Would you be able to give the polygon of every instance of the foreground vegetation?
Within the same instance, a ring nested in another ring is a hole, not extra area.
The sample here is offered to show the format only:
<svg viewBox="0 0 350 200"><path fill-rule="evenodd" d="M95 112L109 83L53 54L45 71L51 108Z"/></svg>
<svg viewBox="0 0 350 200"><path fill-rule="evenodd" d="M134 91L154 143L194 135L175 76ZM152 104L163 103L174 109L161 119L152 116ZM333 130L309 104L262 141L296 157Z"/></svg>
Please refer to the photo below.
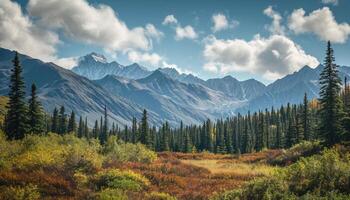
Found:
<svg viewBox="0 0 350 200"><path fill-rule="evenodd" d="M212 197L213 200L233 200L237 199L244 200L260 200L267 199L271 200L292 199L350 199L350 156L349 149L347 149L343 146L338 146L331 149L326 149L319 155L303 158L297 162L285 168L278 169L272 176L270 176L252 181L247 184L242 188L225 192Z"/></svg>
<svg viewBox="0 0 350 200"><path fill-rule="evenodd" d="M323 150L319 142L304 142L286 150L267 150L256 153L237 155L202 153L178 153L164 152L156 154L141 144L135 144L125 143L114 136L109 137L105 145L100 145L98 140L79 138L73 134L59 135L51 133L43 136L35 135L27 135L24 139L11 141L5 139L4 133L0 137L0 199L157 199L293 199L317 199L321 198L328 199L349 199L350 169L350 154L349 147L341 146ZM312 156L306 157L310 152L314 152Z"/></svg>

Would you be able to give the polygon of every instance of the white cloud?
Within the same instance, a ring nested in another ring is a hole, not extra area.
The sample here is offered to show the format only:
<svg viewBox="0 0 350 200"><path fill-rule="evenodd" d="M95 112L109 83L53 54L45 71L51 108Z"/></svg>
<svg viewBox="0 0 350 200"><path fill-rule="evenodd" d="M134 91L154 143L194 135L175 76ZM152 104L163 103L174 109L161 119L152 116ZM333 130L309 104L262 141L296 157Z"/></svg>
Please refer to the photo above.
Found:
<svg viewBox="0 0 350 200"><path fill-rule="evenodd" d="M280 14L274 10L273 10L272 6L269 6L262 12L266 15L271 18L273 19L272 24L267 27L269 31L273 34L285 35L285 28L281 23L282 18Z"/></svg>
<svg viewBox="0 0 350 200"><path fill-rule="evenodd" d="M247 41L239 39L229 40L223 40L217 39L213 36L211 36L205 40L205 47L203 53L206 63L203 68L208 71L224 74L231 72L247 72L252 74L261 75L268 80L274 80L299 69L305 65L308 65L315 68L319 63L316 58L305 53L301 47L285 36L279 35L273 35L267 38L263 38L258 35L253 40Z"/></svg>
<svg viewBox="0 0 350 200"><path fill-rule="evenodd" d="M190 70L184 69L179 67L175 64L170 64L165 61L162 61L162 63L161 67L164 68L172 68L176 70L181 74L189 74L196 75L195 73Z"/></svg>
<svg viewBox="0 0 350 200"><path fill-rule="evenodd" d="M189 39L196 39L198 36L196 32L195 31L192 26L188 25L184 27L178 26L177 26L175 30L176 32L175 38L176 40Z"/></svg>
<svg viewBox="0 0 350 200"><path fill-rule="evenodd" d="M176 18L175 19L174 15L169 15L165 17L162 23L164 25L173 24L177 24L178 22Z"/></svg>
<svg viewBox="0 0 350 200"><path fill-rule="evenodd" d="M338 5L338 0L322 0L323 5L324 4L327 4Z"/></svg>
<svg viewBox="0 0 350 200"><path fill-rule="evenodd" d="M32 57L41 59L45 61L50 61L55 59L55 55L56 51L55 46L60 42L58 36L53 32L45 30L34 24L29 18L22 13L21 8L18 4L9 0L0 0L0 45L1 47L19 51L21 53L28 55Z"/></svg>
<svg viewBox="0 0 350 200"><path fill-rule="evenodd" d="M149 35L149 28L137 27L129 29L125 23L119 19L117 15L111 7L102 4L92 5L84 0L49 0L30 0L27 7L29 14L38 19L41 24L48 27L62 30L69 37L85 43L98 45L110 51L120 51L125 52L136 49L144 50L148 50L152 47Z"/></svg>
<svg viewBox="0 0 350 200"><path fill-rule="evenodd" d="M79 57L66 57L68 58L63 58L55 59L53 62L57 65L67 69L71 69L76 66L77 66Z"/></svg>
<svg viewBox="0 0 350 200"><path fill-rule="evenodd" d="M159 66L161 62L163 59L161 56L155 53L143 53L136 51L132 51L128 52L128 58L131 62L135 62L148 65L155 66Z"/></svg>
<svg viewBox="0 0 350 200"><path fill-rule="evenodd" d="M220 13L216 14L215 13L212 17L212 20L214 24L215 25L211 28L213 32L216 32L230 28L233 28L239 25L239 22L234 20L231 22L229 22L226 16Z"/></svg>
<svg viewBox="0 0 350 200"><path fill-rule="evenodd" d="M326 41L329 40L336 43L345 43L348 38L350 34L350 25L346 23L338 23L335 19L332 12L328 7L323 7L325 8L315 10L306 17L305 12L302 8L300 9L294 10L289 19L289 29L293 30L297 34L308 33L312 33L318 36L322 40Z"/></svg>
<svg viewBox="0 0 350 200"><path fill-rule="evenodd" d="M162 38L164 35L165 34L157 29L156 28L153 24L147 24L146 27L146 34L150 37L157 39L159 42L160 38Z"/></svg>

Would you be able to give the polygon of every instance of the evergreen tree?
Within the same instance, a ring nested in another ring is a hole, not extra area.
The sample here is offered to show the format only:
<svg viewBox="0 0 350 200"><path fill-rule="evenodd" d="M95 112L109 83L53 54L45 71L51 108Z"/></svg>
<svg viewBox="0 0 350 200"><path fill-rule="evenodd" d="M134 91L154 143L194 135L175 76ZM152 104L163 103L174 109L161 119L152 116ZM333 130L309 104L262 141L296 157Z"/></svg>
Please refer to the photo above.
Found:
<svg viewBox="0 0 350 200"><path fill-rule="evenodd" d="M78 129L77 133L78 131L77 136L80 138L82 138L84 134L84 123L82 117L83 116L80 116Z"/></svg>
<svg viewBox="0 0 350 200"><path fill-rule="evenodd" d="M28 120L29 128L29 133L40 134L45 132L44 116L43 111L41 104L38 99L36 92L36 88L35 84L32 84L31 89L31 96L28 103L29 107L28 108L28 114L29 122Z"/></svg>
<svg viewBox="0 0 350 200"><path fill-rule="evenodd" d="M142 144L145 144L146 146L150 146L150 140L149 127L147 119L147 113L146 109L144 109L143 114L143 116L141 122L141 137L140 139Z"/></svg>
<svg viewBox="0 0 350 200"><path fill-rule="evenodd" d="M309 104L306 92L304 95L304 97L303 104L302 115L301 115L303 135L305 140L310 140L311 138L310 127L310 123L309 116L310 118L309 109L308 103Z"/></svg>
<svg viewBox="0 0 350 200"><path fill-rule="evenodd" d="M76 128L77 126L75 118L75 114L74 111L72 111L68 122L68 126L67 131L70 132L76 132Z"/></svg>
<svg viewBox="0 0 350 200"><path fill-rule="evenodd" d="M51 132L56 133L58 133L59 127L58 129L59 125L59 119L58 114L58 110L55 106L53 113L52 119Z"/></svg>
<svg viewBox="0 0 350 200"><path fill-rule="evenodd" d="M59 113L59 123L58 127L59 127L58 133L61 134L65 134L67 130L67 121L66 117L65 110L64 106L61 106Z"/></svg>
<svg viewBox="0 0 350 200"><path fill-rule="evenodd" d="M96 120L95 123L92 134L92 137L96 139L99 138L99 133L100 133L98 120Z"/></svg>
<svg viewBox="0 0 350 200"><path fill-rule="evenodd" d="M88 126L87 117L85 117L84 130L84 137L89 139L90 137L89 130Z"/></svg>
<svg viewBox="0 0 350 200"><path fill-rule="evenodd" d="M5 125L6 134L8 139L23 139L28 130L27 121L27 106L25 100L25 86L24 81L22 75L22 68L20 64L18 53L16 51L13 61L13 68L11 71L12 73L10 77L10 82L9 89L10 87L9 96L9 101L7 105L8 110L7 111Z"/></svg>
<svg viewBox="0 0 350 200"><path fill-rule="evenodd" d="M320 133L323 137L326 145L330 146L339 142L344 131L342 126L343 110L340 97L341 81L338 75L337 65L334 63L335 59L333 54L333 50L329 41L328 41L326 53L326 57L324 63L324 68L320 75L320 96L319 101L321 106L320 111L321 120L320 123Z"/></svg>

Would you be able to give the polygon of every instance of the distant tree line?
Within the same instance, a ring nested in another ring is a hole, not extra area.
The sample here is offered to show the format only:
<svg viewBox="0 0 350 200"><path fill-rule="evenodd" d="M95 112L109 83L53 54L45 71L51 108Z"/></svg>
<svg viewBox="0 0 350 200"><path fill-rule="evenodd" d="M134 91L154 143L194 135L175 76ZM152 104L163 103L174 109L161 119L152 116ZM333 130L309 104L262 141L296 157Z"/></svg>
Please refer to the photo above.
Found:
<svg viewBox="0 0 350 200"><path fill-rule="evenodd" d="M144 110L140 122L136 118L132 119L131 126L120 127L114 123L109 127L107 107L104 107L104 114L100 120L96 120L91 130L88 125L88 119L81 116L77 123L76 117L73 111L67 116L64 106L54 109L52 115L44 114L43 110L36 94L36 88L33 83L29 102L25 103L24 83L21 74L21 69L17 53L13 61L14 67L12 71L9 97L8 112L5 119L5 131L9 139L22 139L26 133L43 134L51 131L59 134L74 133L79 137L100 139L101 145L105 143L110 135L115 135L126 142L145 144L148 148L158 151L170 151L183 152L206 151L218 153L246 153L274 148L287 148L304 140L322 140L327 147L350 139L350 87L345 78L343 87L342 87L330 42L328 42L324 64L324 68L320 75L320 96L318 100L314 99L308 100L306 92L301 105L289 104L276 108L267 109L252 113L249 112L245 115L238 114L235 116L217 120L215 122L208 119L200 125L184 125L181 121L179 127L171 128L168 122L163 123L161 127L156 127L149 124L147 111Z"/></svg>

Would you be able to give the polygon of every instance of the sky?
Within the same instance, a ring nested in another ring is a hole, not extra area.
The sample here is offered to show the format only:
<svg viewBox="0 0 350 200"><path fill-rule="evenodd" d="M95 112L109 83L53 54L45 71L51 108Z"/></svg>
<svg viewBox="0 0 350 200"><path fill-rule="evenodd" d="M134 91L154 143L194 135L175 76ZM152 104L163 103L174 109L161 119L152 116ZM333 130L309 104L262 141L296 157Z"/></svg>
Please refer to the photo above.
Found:
<svg viewBox="0 0 350 200"><path fill-rule="evenodd" d="M275 80L300 69L306 65L314 67L323 62L327 40L333 44L337 64L350 66L350 0L217 0L179 0L175 1L165 0L43 0L16 1L0 0L0 47L12 49L42 60L53 62L65 68L70 68L77 64L78 57L94 52L105 55L109 61L116 61L121 64L126 65L136 62L152 70L161 67L173 67L183 73L192 73L204 79L231 75L239 80L254 78L267 84Z"/></svg>

